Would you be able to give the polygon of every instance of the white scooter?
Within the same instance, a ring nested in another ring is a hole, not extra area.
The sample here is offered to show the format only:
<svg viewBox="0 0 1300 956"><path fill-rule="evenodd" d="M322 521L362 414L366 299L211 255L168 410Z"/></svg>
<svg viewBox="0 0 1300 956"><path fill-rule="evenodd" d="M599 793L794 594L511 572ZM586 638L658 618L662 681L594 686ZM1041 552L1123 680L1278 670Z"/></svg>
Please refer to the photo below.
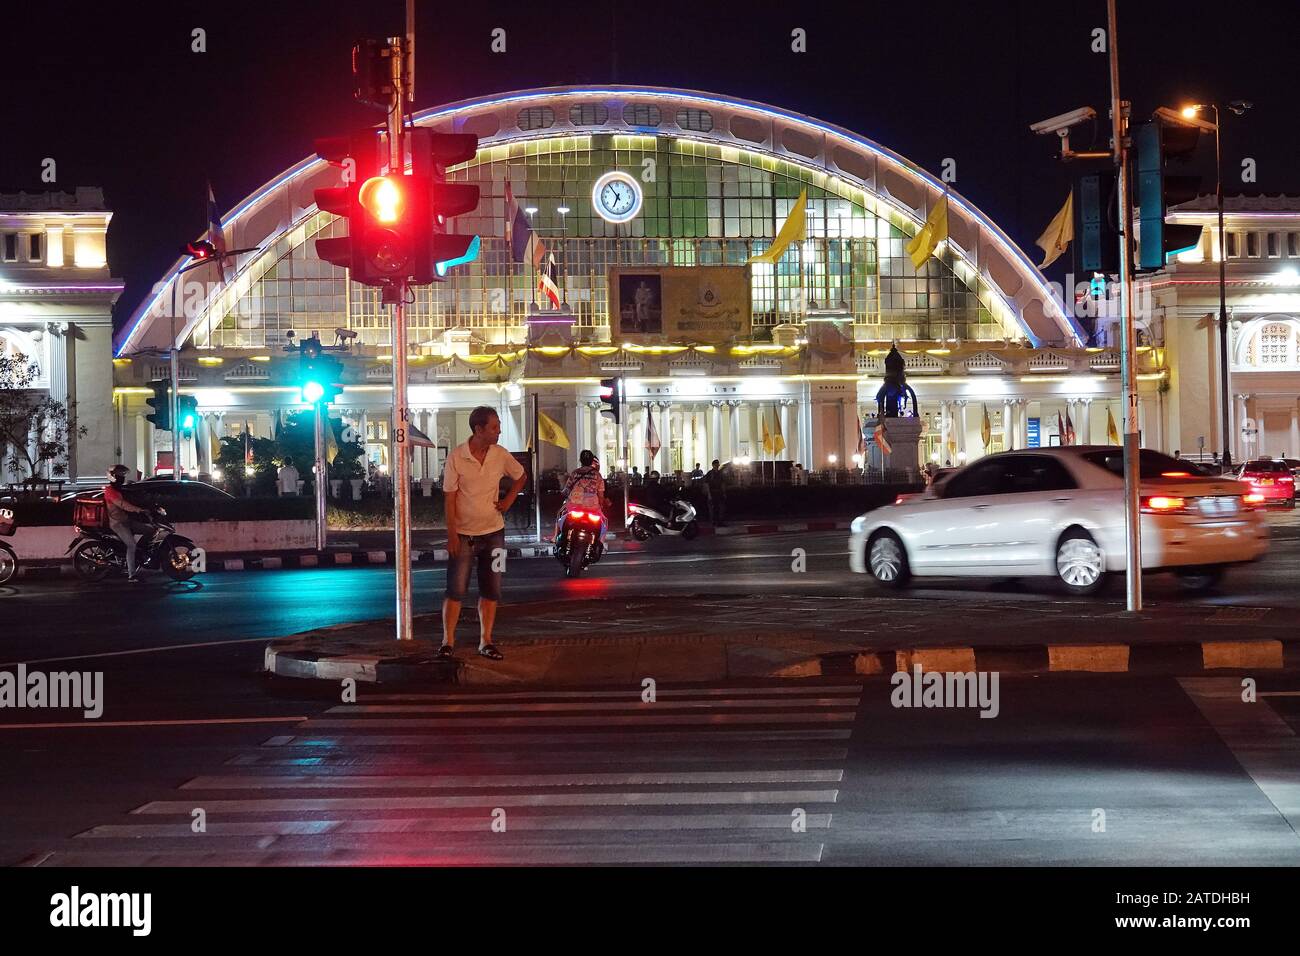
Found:
<svg viewBox="0 0 1300 956"><path fill-rule="evenodd" d="M685 540L693 540L698 533L697 511L691 503L683 499L674 498L669 505L670 516L666 516L648 505L637 503L629 503L628 527L633 537L639 541L644 541L655 535L665 535L680 536Z"/></svg>

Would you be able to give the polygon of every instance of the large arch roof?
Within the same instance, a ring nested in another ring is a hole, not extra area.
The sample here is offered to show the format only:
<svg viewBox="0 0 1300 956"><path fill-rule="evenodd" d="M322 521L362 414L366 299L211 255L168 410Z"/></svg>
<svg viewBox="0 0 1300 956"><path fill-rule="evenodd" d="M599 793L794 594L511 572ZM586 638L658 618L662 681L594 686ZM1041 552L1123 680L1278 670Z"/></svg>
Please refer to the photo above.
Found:
<svg viewBox="0 0 1300 956"><path fill-rule="evenodd" d="M481 96L415 113L415 124L437 130L477 133L483 147L537 138L612 133L675 136L711 142L775 156L845 180L897 211L915 232L946 188L949 196L949 242L952 250L983 276L1034 345L1081 345L1083 332L1063 310L1041 272L1002 229L965 197L898 153L847 129L777 107L739 98L690 90L643 86L604 85L555 87ZM314 211L313 190L336 184L337 172L314 154L298 162L243 200L222 218L228 247L258 249L239 258L238 269L249 264L304 216ZM179 258L118 332L115 355L171 346L171 320L157 321L164 303L174 300L177 275L191 260ZM541 108L549 125L520 129L520 110ZM645 113L624 115L627 107L658 107L657 125L634 125ZM178 325L177 345L188 339L195 317ZM570 116L573 106L604 107L593 114ZM700 110L707 112L710 124L699 123Z"/></svg>

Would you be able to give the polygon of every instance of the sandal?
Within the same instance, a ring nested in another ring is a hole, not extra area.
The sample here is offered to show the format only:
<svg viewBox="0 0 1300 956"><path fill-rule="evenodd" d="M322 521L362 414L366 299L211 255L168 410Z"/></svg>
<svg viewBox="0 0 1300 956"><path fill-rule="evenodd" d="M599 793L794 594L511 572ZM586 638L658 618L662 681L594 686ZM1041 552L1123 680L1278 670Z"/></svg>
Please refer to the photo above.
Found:
<svg viewBox="0 0 1300 956"><path fill-rule="evenodd" d="M454 650L452 646L447 644L441 645L436 653L436 658L442 660L450 660L454 658Z"/></svg>
<svg viewBox="0 0 1300 956"><path fill-rule="evenodd" d="M502 653L498 650L494 644L490 643L479 647L478 651L479 655L494 660L499 661L503 659Z"/></svg>

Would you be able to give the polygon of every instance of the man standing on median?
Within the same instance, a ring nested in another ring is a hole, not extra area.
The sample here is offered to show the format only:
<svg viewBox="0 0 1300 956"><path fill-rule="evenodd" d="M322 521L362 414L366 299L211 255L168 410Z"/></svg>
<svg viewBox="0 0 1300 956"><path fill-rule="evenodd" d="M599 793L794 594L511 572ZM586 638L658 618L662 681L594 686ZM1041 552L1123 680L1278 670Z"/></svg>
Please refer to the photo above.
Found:
<svg viewBox="0 0 1300 956"><path fill-rule="evenodd" d="M505 526L503 515L510 508L526 482L526 472L513 456L498 445L501 429L498 414L490 407L478 406L470 414L471 439L453 449L444 466L443 481L449 557L446 592L442 611L443 637L438 657L452 658L456 629L472 566L477 566L480 628L479 654L495 661L503 657L492 641L492 631L500 594L501 572L493 569L496 554L505 555ZM508 475L514 482L504 498L498 498L501 479Z"/></svg>

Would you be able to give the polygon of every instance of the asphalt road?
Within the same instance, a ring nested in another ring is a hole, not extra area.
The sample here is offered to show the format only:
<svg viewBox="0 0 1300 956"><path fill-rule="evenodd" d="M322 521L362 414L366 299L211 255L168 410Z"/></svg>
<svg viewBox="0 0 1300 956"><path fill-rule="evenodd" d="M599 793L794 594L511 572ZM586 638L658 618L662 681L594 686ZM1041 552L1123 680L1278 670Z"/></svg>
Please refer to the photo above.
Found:
<svg viewBox="0 0 1300 956"><path fill-rule="evenodd" d="M338 699L296 699L268 687L257 673L266 637L391 613L391 571L359 568L210 574L187 587L156 581L135 590L113 582L87 587L68 579L23 582L0 593L0 667L101 670L112 693L102 722L66 712L1 709L0 862L166 862L198 852L208 861L273 862L331 854L341 863L402 851L482 862L1086 863L1299 863L1296 729L1300 727L1294 677L1261 678L1260 724L1257 734L1228 720L1221 731L1185 684L1172 676L1006 677L998 719L984 720L971 710L893 708L887 679L870 679L824 695L831 703L791 705L782 693L734 683L680 691L684 723L661 726L625 691L565 698L531 690L489 716L519 719L489 739L470 739L493 702L477 698L453 713L466 737L449 750L440 735L402 725L420 712L328 715ZM683 600L693 594L880 596L846 568L844 532L656 542L648 551L608 556L590 577L569 583L550 559L517 559L508 565L507 601L609 596ZM1149 580L1148 601L1295 609L1300 546L1293 524L1283 523L1267 560L1231 574L1220 592L1191 600L1160 577ZM907 593L952 605L1002 603L1008 607L1061 598L1048 581L990 588L989 582L945 582ZM299 800L311 781L278 779L286 769L376 776L329 798L373 797L379 804L247 805L238 800ZM513 805L539 834L479 847L476 812L510 808L497 785L516 795L578 794L577 803L536 799ZM213 843L177 845L176 827L190 818L182 803L214 807L217 822L242 823ZM445 773L461 780L443 795L458 799L411 807L409 775ZM419 567L415 574L417 608L435 610L444 581L440 567ZM518 704L568 706L540 725ZM1272 754L1241 756L1252 741L1286 737ZM276 769L271 784L221 778ZM811 821L802 835L785 825L797 809ZM794 548L806 549L807 571L791 570ZM681 840L681 825L709 831L699 840ZM318 723L339 720L389 720L389 726ZM1106 810L1107 830L1092 831L1096 809ZM1120 608L1122 587L1096 599ZM415 708L447 707L446 700L413 700ZM467 781L472 774L498 774L510 780ZM327 830L348 838L312 841ZM627 719L610 722L609 702ZM733 776L694 777L701 769Z"/></svg>

